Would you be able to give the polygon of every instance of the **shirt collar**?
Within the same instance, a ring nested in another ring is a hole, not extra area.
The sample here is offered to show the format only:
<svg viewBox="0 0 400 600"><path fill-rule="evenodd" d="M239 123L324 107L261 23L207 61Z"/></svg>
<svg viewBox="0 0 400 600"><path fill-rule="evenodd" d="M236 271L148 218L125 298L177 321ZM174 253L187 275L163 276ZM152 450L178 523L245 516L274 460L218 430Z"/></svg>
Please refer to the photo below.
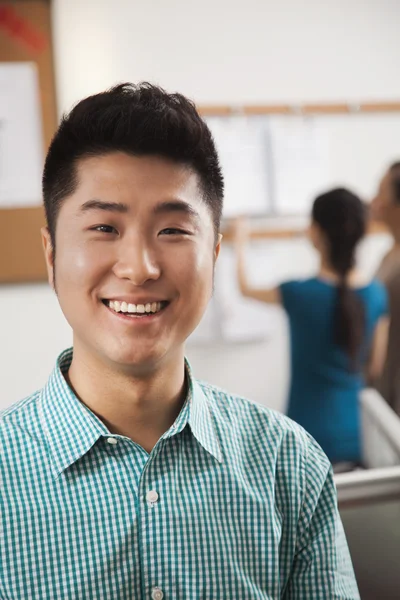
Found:
<svg viewBox="0 0 400 600"><path fill-rule="evenodd" d="M75 395L62 374L68 370L72 360L72 349L68 349L59 356L57 363L41 395L41 418L50 450L56 475L60 475L63 471L89 451L99 438L110 433L107 428Z"/></svg>
<svg viewBox="0 0 400 600"><path fill-rule="evenodd" d="M64 376L72 361L73 348L63 352L59 357L56 365L41 395L41 419L51 454L55 472L57 476L88 452L94 445L100 437L111 434L103 422L78 399L68 384ZM194 436L204 449L220 462L222 462L222 454L209 402L199 383L194 379L190 363L186 361L186 370L188 386L188 395L183 407L175 422L165 436L166 438L181 432L188 423Z"/></svg>
<svg viewBox="0 0 400 600"><path fill-rule="evenodd" d="M221 463L223 462L223 457L217 433L211 406L207 397L201 386L193 376L192 370L188 361L186 359L186 369L188 381L188 401L189 409L188 420L192 433L203 448Z"/></svg>

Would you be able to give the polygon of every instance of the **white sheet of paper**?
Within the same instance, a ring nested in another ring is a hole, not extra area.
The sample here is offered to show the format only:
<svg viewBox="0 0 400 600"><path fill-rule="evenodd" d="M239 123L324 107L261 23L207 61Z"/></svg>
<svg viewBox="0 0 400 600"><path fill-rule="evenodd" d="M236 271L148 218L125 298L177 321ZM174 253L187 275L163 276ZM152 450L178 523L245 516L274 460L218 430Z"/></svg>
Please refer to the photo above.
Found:
<svg viewBox="0 0 400 600"><path fill-rule="evenodd" d="M13 208L40 205L41 201L41 181L44 151L43 151L42 124L37 70L35 63L25 62L0 63L0 208Z"/></svg>
<svg viewBox="0 0 400 600"><path fill-rule="evenodd" d="M267 338L274 329L274 320L268 307L259 302L244 298L239 289L236 274L236 256L233 248L229 246L222 246L215 272L214 293L214 299L218 313L220 335L224 341L243 342L261 341Z"/></svg>
<svg viewBox="0 0 400 600"><path fill-rule="evenodd" d="M269 209L269 175L268 171L269 159L268 155L269 149L268 118L262 117L235 116L226 117L210 117L206 119L214 138L219 155L225 182L225 195L223 216L227 218L234 217L245 214L249 216L256 215L265 215Z"/></svg>
<svg viewBox="0 0 400 600"><path fill-rule="evenodd" d="M274 212L280 215L300 215L309 214L312 203L317 195L325 191L330 184L329 153L329 137L323 126L312 117L277 116L271 118L270 127L272 155L274 178L273 182Z"/></svg>

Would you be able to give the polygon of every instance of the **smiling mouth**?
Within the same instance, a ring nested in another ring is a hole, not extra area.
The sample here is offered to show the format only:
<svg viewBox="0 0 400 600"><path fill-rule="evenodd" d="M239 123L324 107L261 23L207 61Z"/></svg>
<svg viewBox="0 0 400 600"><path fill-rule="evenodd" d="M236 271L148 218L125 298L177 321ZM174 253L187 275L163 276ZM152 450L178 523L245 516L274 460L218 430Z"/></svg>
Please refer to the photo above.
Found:
<svg viewBox="0 0 400 600"><path fill-rule="evenodd" d="M136 304L128 303L124 301L110 300L103 299L101 302L113 312L125 316L136 318L148 317L159 313L165 309L169 305L169 301L165 301L142 304Z"/></svg>

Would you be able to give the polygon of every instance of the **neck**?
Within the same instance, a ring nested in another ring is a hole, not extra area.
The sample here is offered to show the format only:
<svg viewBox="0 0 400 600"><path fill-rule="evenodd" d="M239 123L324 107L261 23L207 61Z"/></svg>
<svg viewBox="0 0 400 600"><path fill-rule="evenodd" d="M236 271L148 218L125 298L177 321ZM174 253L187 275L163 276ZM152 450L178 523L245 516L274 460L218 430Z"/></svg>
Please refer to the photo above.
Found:
<svg viewBox="0 0 400 600"><path fill-rule="evenodd" d="M332 279L337 279L339 278L338 274L332 267L329 262L325 257L321 257L319 272L319 276Z"/></svg>
<svg viewBox="0 0 400 600"><path fill-rule="evenodd" d="M119 370L96 357L83 351L79 346L74 346L73 359L66 378L69 384L79 399L102 420L110 432L128 437L150 452L160 438L171 426L180 412L185 398L185 374L183 350L169 362L141 376Z"/></svg>
<svg viewBox="0 0 400 600"><path fill-rule="evenodd" d="M327 260L322 256L319 270L319 274L318 274L320 278L329 280L335 282L339 281L340 277L337 271L333 269ZM352 270L348 272L344 280L349 283L354 282L358 279L358 273L356 269L352 269Z"/></svg>

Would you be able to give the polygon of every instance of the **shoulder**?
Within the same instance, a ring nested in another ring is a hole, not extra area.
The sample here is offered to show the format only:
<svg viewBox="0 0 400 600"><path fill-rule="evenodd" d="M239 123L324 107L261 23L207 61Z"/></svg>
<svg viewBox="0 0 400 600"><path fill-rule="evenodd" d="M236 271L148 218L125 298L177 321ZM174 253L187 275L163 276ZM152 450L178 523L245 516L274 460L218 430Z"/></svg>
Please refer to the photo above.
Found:
<svg viewBox="0 0 400 600"><path fill-rule="evenodd" d="M387 312L388 296L387 288L382 282L375 278L364 289L364 296L367 296L367 300L372 306L376 306L380 312L384 313Z"/></svg>
<svg viewBox="0 0 400 600"><path fill-rule="evenodd" d="M225 390L209 383L202 381L197 381L209 402L209 405L214 416L222 422L231 423L234 421L238 421L242 423L242 429L246 431L251 430L257 430L261 428L283 433L289 431L302 438L306 432L302 428L287 417L281 413L242 396L232 394Z"/></svg>
<svg viewBox="0 0 400 600"><path fill-rule="evenodd" d="M281 290L291 290L289 291L296 290L300 290L305 289L311 285L316 280L312 279L300 279L298 280L289 280L282 283L279 286Z"/></svg>
<svg viewBox="0 0 400 600"><path fill-rule="evenodd" d="M39 390L26 397L14 403L8 407L0 411L0 423L9 423L16 419L23 418L27 414L29 414L32 410L36 406L40 396L41 391Z"/></svg>
<svg viewBox="0 0 400 600"><path fill-rule="evenodd" d="M295 280L291 280L284 282L280 285L280 290L284 293L290 294L306 295L310 293L314 294L316 290L329 290L331 286L325 285L315 277L311 277L313 278L308 278Z"/></svg>
<svg viewBox="0 0 400 600"><path fill-rule="evenodd" d="M222 389L204 382L198 382L208 400L211 412L221 433L223 443L234 446L239 445L243 452L250 452L253 456L259 454L261 463L265 461L272 462L280 468L289 470L293 468L305 471L314 463L314 469L319 470L324 479L330 468L330 462L315 440L299 425L281 413L259 404L244 397L230 394Z"/></svg>
<svg viewBox="0 0 400 600"><path fill-rule="evenodd" d="M40 418L40 392L36 392L30 396L14 404L0 412L0 480L7 482L3 492L0 486L0 507L5 507L4 502L12 502L12 496L10 489L20 489L32 475L35 464L41 466L41 462L36 460L37 449L43 442L43 433ZM0 520L3 512L0 508Z"/></svg>
<svg viewBox="0 0 400 600"><path fill-rule="evenodd" d="M381 295L385 295L386 293L386 287L383 282L376 278L375 278L370 281L368 285L365 289L369 291L371 293Z"/></svg>
<svg viewBox="0 0 400 600"><path fill-rule="evenodd" d="M0 412L0 443L6 444L6 447L10 447L9 444L16 447L22 443L24 438L28 435L32 435L33 431L37 428L40 418L40 410L39 403L41 392L37 391L29 396L13 404ZM1 456L4 457L4 452Z"/></svg>
<svg viewBox="0 0 400 600"><path fill-rule="evenodd" d="M296 314L301 310L299 314L302 314L304 308L309 306L310 299L315 299L316 295L320 295L323 294L325 296L330 293L330 288L320 283L316 277L304 279L287 281L281 284L279 288L281 295L283 308L284 307L290 316Z"/></svg>

